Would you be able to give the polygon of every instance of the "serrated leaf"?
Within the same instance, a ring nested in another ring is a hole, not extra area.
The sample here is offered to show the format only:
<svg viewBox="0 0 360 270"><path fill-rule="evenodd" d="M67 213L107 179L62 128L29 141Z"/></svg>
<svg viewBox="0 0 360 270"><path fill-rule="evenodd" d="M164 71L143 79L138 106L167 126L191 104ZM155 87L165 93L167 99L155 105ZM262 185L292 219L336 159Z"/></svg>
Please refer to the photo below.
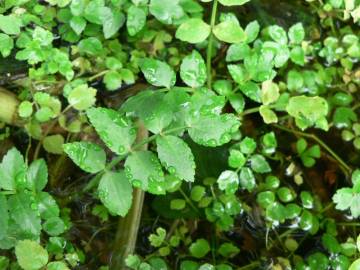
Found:
<svg viewBox="0 0 360 270"><path fill-rule="evenodd" d="M100 137L109 148L114 152L120 155L122 155L130 151L131 147L134 142L136 138L136 129L132 125L129 120L124 117L119 113L111 109L101 108L91 108L86 111L88 117L92 125Z"/></svg>
<svg viewBox="0 0 360 270"><path fill-rule="evenodd" d="M0 166L0 188L11 191L16 189L20 187L24 188L26 183L26 167L23 156L21 154L16 148L11 148L4 157Z"/></svg>
<svg viewBox="0 0 360 270"><path fill-rule="evenodd" d="M154 194L165 194L165 189L161 186L164 182L164 174L160 163L158 159L155 154L149 151L140 151L132 153L126 160L125 163L125 168L126 176L134 187L137 187Z"/></svg>
<svg viewBox="0 0 360 270"><path fill-rule="evenodd" d="M239 23L233 20L227 20L218 24L213 28L213 32L216 37L221 41L228 43L238 43L242 42L246 40L246 34L242 28L241 27Z"/></svg>
<svg viewBox="0 0 360 270"><path fill-rule="evenodd" d="M90 87L89 88L87 84L81 84L75 88L71 91L68 97L69 104L73 107L78 110L85 110L89 108L95 104L96 100L96 96L97 90L94 88Z"/></svg>
<svg viewBox="0 0 360 270"><path fill-rule="evenodd" d="M184 179L185 181L192 182L194 181L195 171L195 166L194 157L188 145L181 139L177 137L173 136L160 136L156 139L158 156L162 163L168 171L181 179Z"/></svg>
<svg viewBox="0 0 360 270"><path fill-rule="evenodd" d="M8 202L10 216L21 229L25 233L38 237L40 233L41 229L41 223L39 209L32 207L36 202L31 198L31 194L19 193L9 197Z"/></svg>
<svg viewBox="0 0 360 270"><path fill-rule="evenodd" d="M166 63L161 61L149 58L145 58L141 60L140 64L140 68L144 75L147 81L154 86L170 88L175 85L176 79L176 75L172 68Z"/></svg>
<svg viewBox="0 0 360 270"><path fill-rule="evenodd" d="M73 162L77 165L83 170L90 173L96 173L104 169L106 161L106 156L105 152L101 147L96 144L88 142L76 142L72 143L68 143L63 145L64 152L73 160Z"/></svg>
<svg viewBox="0 0 360 270"><path fill-rule="evenodd" d="M176 32L176 38L186 42L196 44L196 43L200 43L206 40L206 39L209 35L211 31L211 30L210 26L201 19L197 18L190 18L184 22L180 25Z"/></svg>
<svg viewBox="0 0 360 270"><path fill-rule="evenodd" d="M27 176L28 188L31 190L38 191L38 192L44 189L47 183L48 179L48 171L46 163L44 159L39 159L34 161L33 161L29 167L27 172Z"/></svg>
<svg viewBox="0 0 360 270"><path fill-rule="evenodd" d="M122 216L124 217L128 212L131 206L132 202L132 187L125 175L124 170L119 173L113 172L107 172L103 175L101 179L98 187L98 191L100 199L110 212L110 213Z"/></svg>
<svg viewBox="0 0 360 270"><path fill-rule="evenodd" d="M180 67L180 76L183 81L189 86L193 88L199 87L203 86L206 81L207 75L205 62L200 53L195 50L189 55L188 55L184 58Z"/></svg>
<svg viewBox="0 0 360 270"><path fill-rule="evenodd" d="M20 241L16 244L15 251L16 257L18 262L22 269L27 270L36 270L40 269L46 265L48 261L48 252L41 246L36 242L35 241L27 240L22 240L24 241Z"/></svg>
<svg viewBox="0 0 360 270"><path fill-rule="evenodd" d="M198 144L210 147L214 147L228 143L231 139L231 133L235 132L239 129L240 124L235 116L231 114L225 114L221 115L209 115L196 117L191 119L189 123L188 131L191 138Z"/></svg>

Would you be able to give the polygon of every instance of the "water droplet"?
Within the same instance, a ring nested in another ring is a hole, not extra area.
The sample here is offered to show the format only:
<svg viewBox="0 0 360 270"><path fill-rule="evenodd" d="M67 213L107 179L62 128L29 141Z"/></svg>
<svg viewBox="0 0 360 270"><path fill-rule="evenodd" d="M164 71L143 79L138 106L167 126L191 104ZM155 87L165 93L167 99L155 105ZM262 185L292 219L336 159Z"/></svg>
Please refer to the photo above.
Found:
<svg viewBox="0 0 360 270"><path fill-rule="evenodd" d="M228 143L231 139L231 135L227 133L224 133L221 137L220 139L220 143L223 144Z"/></svg>
<svg viewBox="0 0 360 270"><path fill-rule="evenodd" d="M206 145L211 147L215 147L217 144L215 139L211 139L207 141L206 144Z"/></svg>
<svg viewBox="0 0 360 270"><path fill-rule="evenodd" d="M176 168L172 166L170 166L166 169L168 170L170 174L175 174L176 172Z"/></svg>
<svg viewBox="0 0 360 270"><path fill-rule="evenodd" d="M132 181L132 185L137 188L141 187L142 186L142 182L139 180L135 179Z"/></svg>
<svg viewBox="0 0 360 270"><path fill-rule="evenodd" d="M37 210L38 209L38 205L35 203L31 203L31 209L33 210Z"/></svg>
<svg viewBox="0 0 360 270"><path fill-rule="evenodd" d="M120 154L124 154L126 151L125 147L121 145L120 145L118 149L118 151Z"/></svg>
<svg viewBox="0 0 360 270"><path fill-rule="evenodd" d="M232 126L230 130L232 133L237 132L239 128L240 125L238 124L236 124Z"/></svg>

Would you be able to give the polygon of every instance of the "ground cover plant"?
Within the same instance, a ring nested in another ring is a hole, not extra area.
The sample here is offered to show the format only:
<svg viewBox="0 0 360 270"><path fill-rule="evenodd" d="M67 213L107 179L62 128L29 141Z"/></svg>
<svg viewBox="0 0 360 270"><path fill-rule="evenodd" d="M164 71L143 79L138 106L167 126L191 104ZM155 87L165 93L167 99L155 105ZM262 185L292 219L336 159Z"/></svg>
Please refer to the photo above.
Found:
<svg viewBox="0 0 360 270"><path fill-rule="evenodd" d="M360 42L359 37L360 1L355 0L9 0L1 0L0 8L0 269L49 270L83 269L194 270L296 269L301 270L360 269L360 121L359 117L360 105Z"/></svg>

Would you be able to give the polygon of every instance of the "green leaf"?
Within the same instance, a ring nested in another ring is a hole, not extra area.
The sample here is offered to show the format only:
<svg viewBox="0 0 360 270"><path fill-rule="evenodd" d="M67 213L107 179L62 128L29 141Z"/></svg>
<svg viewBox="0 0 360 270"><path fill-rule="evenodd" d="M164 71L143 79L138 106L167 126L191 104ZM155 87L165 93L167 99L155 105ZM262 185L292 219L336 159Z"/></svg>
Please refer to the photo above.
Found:
<svg viewBox="0 0 360 270"><path fill-rule="evenodd" d="M87 4L82 15L90 22L96 24L101 25L103 22L103 14L105 9L107 9L104 6L104 0L92 0ZM78 7L75 9L80 10L82 9L81 5L77 5Z"/></svg>
<svg viewBox="0 0 360 270"><path fill-rule="evenodd" d="M56 202L54 198L48 193L44 192L41 192L36 194L36 200L37 202L38 210L42 219L49 219L53 217L58 217L60 212L59 207Z"/></svg>
<svg viewBox="0 0 360 270"><path fill-rule="evenodd" d="M53 236L57 236L61 234L65 231L65 224L63 220L61 218L57 217L52 217L48 219L42 224L43 229L48 235Z"/></svg>
<svg viewBox="0 0 360 270"><path fill-rule="evenodd" d="M95 104L97 91L95 88L90 87L89 88L87 84L81 84L75 88L71 91L68 97L69 104L76 109L82 111L80 110L85 110L89 108Z"/></svg>
<svg viewBox="0 0 360 270"><path fill-rule="evenodd" d="M44 159L40 159L33 161L29 167L27 172L27 176L28 188L31 190L40 192L40 191L44 189L48 181L48 171L46 163Z"/></svg>
<svg viewBox="0 0 360 270"><path fill-rule="evenodd" d="M273 110L271 110L269 106L263 105L261 105L259 109L259 112L263 119L266 124L276 123L278 122L278 118L276 114Z"/></svg>
<svg viewBox="0 0 360 270"><path fill-rule="evenodd" d="M244 98L242 94L237 93L229 96L229 100L231 105L237 113L239 113L243 112L245 106L245 102Z"/></svg>
<svg viewBox="0 0 360 270"><path fill-rule="evenodd" d="M151 14L158 20L163 23L168 24L173 24L174 21L184 16L185 14L182 8L179 3L179 0L166 1L160 0L151 0L149 8Z"/></svg>
<svg viewBox="0 0 360 270"><path fill-rule="evenodd" d="M122 155L130 151L131 147L134 142L136 138L136 130L128 119L124 117L119 113L111 109L101 108L91 108L86 111L88 117L92 125L100 137L109 148L114 152L120 155Z"/></svg>
<svg viewBox="0 0 360 270"><path fill-rule="evenodd" d="M160 227L156 229L156 234L151 234L149 237L149 241L153 247L160 247L165 240L166 236L166 230Z"/></svg>
<svg viewBox="0 0 360 270"><path fill-rule="evenodd" d="M304 40L305 36L305 31L303 26L302 23L298 23L290 27L288 34L290 39L290 42L295 44L299 44Z"/></svg>
<svg viewBox="0 0 360 270"><path fill-rule="evenodd" d="M25 118L26 118L32 115L33 111L33 104L31 102L27 101L22 101L24 102L21 102L18 108L19 114L20 117Z"/></svg>
<svg viewBox="0 0 360 270"><path fill-rule="evenodd" d="M270 37L276 42L280 44L285 45L289 42L288 41L287 35L285 31L282 27L275 25L271 26L268 29Z"/></svg>
<svg viewBox="0 0 360 270"><path fill-rule="evenodd" d="M186 201L182 199L173 199L175 200L171 200L170 205L170 209L175 210L181 210L185 208L186 206Z"/></svg>
<svg viewBox="0 0 360 270"><path fill-rule="evenodd" d="M263 156L258 154L254 154L250 159L250 161L251 167L254 172L261 173L266 173L271 172L271 167Z"/></svg>
<svg viewBox="0 0 360 270"><path fill-rule="evenodd" d="M48 257L48 252L41 246L36 242L35 241L27 240L22 240L24 241L20 241L16 244L15 251L17 261L21 267L25 270L35 270L39 269L43 267L47 264L49 258Z"/></svg>
<svg viewBox="0 0 360 270"><path fill-rule="evenodd" d="M70 270L64 262L58 261L56 262L52 262L47 265L47 270Z"/></svg>
<svg viewBox="0 0 360 270"><path fill-rule="evenodd" d="M104 7L102 17L103 31L105 39L109 39L110 38L117 33L120 28L121 28L125 21L125 16L119 11L115 9L105 8Z"/></svg>
<svg viewBox="0 0 360 270"><path fill-rule="evenodd" d="M145 58L141 60L140 64L140 68L142 72L143 72L146 79L149 83L155 86L162 87L170 88L174 86L176 81L176 75L172 68L167 64L158 60L153 59L149 58Z"/></svg>
<svg viewBox="0 0 360 270"><path fill-rule="evenodd" d="M72 143L68 143L63 145L64 152L73 160L73 162L77 165L83 170L90 173L96 173L104 169L106 161L106 156L105 152L101 147L96 144L88 142L76 142Z"/></svg>
<svg viewBox="0 0 360 270"><path fill-rule="evenodd" d="M79 16L75 16L71 18L70 22L70 26L74 31L77 35L79 35L83 32L85 28L87 23L85 19L83 17Z"/></svg>
<svg viewBox="0 0 360 270"><path fill-rule="evenodd" d="M245 137L240 143L240 151L245 154L252 154L255 150L257 146L255 140L249 137Z"/></svg>
<svg viewBox="0 0 360 270"><path fill-rule="evenodd" d="M246 42L249 43L253 42L257 38L260 31L260 26L257 20L251 22L246 26L245 31L247 38L246 37Z"/></svg>
<svg viewBox="0 0 360 270"><path fill-rule="evenodd" d="M227 51L226 60L228 62L234 62L242 60L247 56L250 55L251 51L249 45L248 45L244 43L239 43L230 45Z"/></svg>
<svg viewBox="0 0 360 270"><path fill-rule="evenodd" d="M108 90L112 91L116 90L120 88L122 84L122 77L120 73L116 71L112 70L106 73L103 80Z"/></svg>
<svg viewBox="0 0 360 270"><path fill-rule="evenodd" d="M222 190L229 194L233 194L238 190L239 182L239 178L236 172L230 170L226 170L221 173L217 180L218 185L220 190Z"/></svg>
<svg viewBox="0 0 360 270"><path fill-rule="evenodd" d="M65 141L63 136L59 134L55 135L51 135L44 138L43 142L43 146L46 151L53 154L59 154L59 155L63 153L63 149L62 147Z"/></svg>
<svg viewBox="0 0 360 270"><path fill-rule="evenodd" d="M354 261L350 266L348 270L359 270L360 268L360 259L358 259Z"/></svg>
<svg viewBox="0 0 360 270"><path fill-rule="evenodd" d="M4 157L0 166L0 188L7 190L12 191L20 187L24 189L26 182L26 167L23 156L21 154L16 148L11 148Z"/></svg>
<svg viewBox="0 0 360 270"><path fill-rule="evenodd" d="M239 65L232 64L228 64L227 67L231 76L235 82L239 84L243 84L246 80L247 75L245 70L244 70L243 66Z"/></svg>
<svg viewBox="0 0 360 270"><path fill-rule="evenodd" d="M206 67L205 61L203 59L200 53L195 50L193 50L193 52L189 55L188 55L184 58L180 67L180 76L183 81L189 86L193 88L199 87L203 86L206 81L207 76Z"/></svg>
<svg viewBox="0 0 360 270"><path fill-rule="evenodd" d="M251 0L219 0L220 3L225 6L240 6L245 4L246 3L250 1Z"/></svg>
<svg viewBox="0 0 360 270"><path fill-rule="evenodd" d="M358 118L357 114L353 111L351 107L337 107L333 116L333 121L335 126L340 129L345 128L350 128L352 125L354 121L355 123L358 119Z"/></svg>
<svg viewBox="0 0 360 270"><path fill-rule="evenodd" d="M164 182L164 174L160 163L158 159L155 154L149 151L139 151L131 154L126 160L125 164L125 168L126 176L133 185L133 186L137 187L154 194L165 194L165 191L162 185Z"/></svg>
<svg viewBox="0 0 360 270"><path fill-rule="evenodd" d="M68 5L71 1L72 0L44 0L49 3L51 4L49 5L54 5L52 6L56 5L60 7L64 7Z"/></svg>
<svg viewBox="0 0 360 270"><path fill-rule="evenodd" d="M196 258L202 258L206 256L210 250L210 246L208 242L204 239L198 239L190 245L189 250L191 255Z"/></svg>
<svg viewBox="0 0 360 270"><path fill-rule="evenodd" d="M20 18L18 18L13 15L3 16L5 15L0 14L0 30L9 35L19 35L20 33L20 28L22 25Z"/></svg>
<svg viewBox="0 0 360 270"><path fill-rule="evenodd" d="M228 162L229 166L236 169L240 168L244 166L246 162L246 158L242 152L238 150L234 149L231 149L230 152L229 159L228 157Z"/></svg>
<svg viewBox="0 0 360 270"><path fill-rule="evenodd" d="M133 5L128 9L127 14L127 19L126 24L128 32L130 36L134 36L135 35L143 29L146 23L147 13L145 8Z"/></svg>
<svg viewBox="0 0 360 270"><path fill-rule="evenodd" d="M8 204L10 216L20 228L22 232L29 234L33 237L39 237L41 229L39 209L38 209L32 195L27 193L22 192L11 196L8 200Z"/></svg>
<svg viewBox="0 0 360 270"><path fill-rule="evenodd" d="M112 214L120 215L124 217L128 212L131 206L132 202L132 187L125 175L124 170L119 173L107 171L102 177L99 184L98 189L99 197L102 202Z"/></svg>
<svg viewBox="0 0 360 270"><path fill-rule="evenodd" d="M7 200L5 196L5 195L0 194L0 217L1 215L0 224L0 239L4 238L6 236L8 228L9 218L8 207ZM1 263L0 265L1 267Z"/></svg>
<svg viewBox="0 0 360 270"><path fill-rule="evenodd" d="M197 18L190 18L183 22L179 27L176 32L176 38L177 38L185 42L196 44L196 43L200 43L206 40L206 39L209 35L211 31L211 30L210 26L201 19Z"/></svg>
<svg viewBox="0 0 360 270"><path fill-rule="evenodd" d="M81 53L87 54L91 56L96 56L102 54L103 51L103 47L101 42L98 38L92 37L88 37L90 38L83 39L80 41L78 45L79 51Z"/></svg>
<svg viewBox="0 0 360 270"><path fill-rule="evenodd" d="M261 98L262 102L264 105L268 105L273 103L277 101L279 98L280 97L279 88L277 84L272 82L273 81L267 80L269 81L264 81L262 84Z"/></svg>
<svg viewBox="0 0 360 270"><path fill-rule="evenodd" d="M297 96L289 98L289 102L286 107L286 111L292 116L294 117L299 128L303 130L309 127L314 125L323 129L327 131L327 125L326 116L328 112L328 103L324 98L320 97Z"/></svg>
<svg viewBox="0 0 360 270"><path fill-rule="evenodd" d="M305 53L303 49L299 46L297 46L293 48L290 53L290 57L292 61L293 62L298 65L303 66L305 63Z"/></svg>
<svg viewBox="0 0 360 270"><path fill-rule="evenodd" d="M249 98L254 101L261 103L261 90L258 84L254 82L250 81L247 82L239 86L242 93Z"/></svg>
<svg viewBox="0 0 360 270"><path fill-rule="evenodd" d="M292 70L288 72L287 79L287 86L290 91L295 91L300 90L303 88L304 84L304 79L300 72L299 72L295 70Z"/></svg>
<svg viewBox="0 0 360 270"><path fill-rule="evenodd" d="M252 191L255 188L256 184L255 178L253 173L251 169L247 167L245 167L241 169L239 176L240 181L239 182L241 187L248 190L248 191Z"/></svg>
<svg viewBox="0 0 360 270"><path fill-rule="evenodd" d="M47 46L51 45L54 39L53 33L49 31L44 29L45 28L39 27L37 26L32 34L33 40L37 41L43 46Z"/></svg>
<svg viewBox="0 0 360 270"><path fill-rule="evenodd" d="M227 20L225 21L220 23L215 26L213 30L214 35L221 41L228 43L238 43L242 42L246 40L246 34L237 21L233 20Z"/></svg>
<svg viewBox="0 0 360 270"><path fill-rule="evenodd" d="M235 116L231 114L224 114L222 115L209 115L196 117L191 119L189 125L189 129L188 129L190 137L198 144L210 147L214 147L228 143L231 139L231 133L236 132L238 129L240 124Z"/></svg>
<svg viewBox="0 0 360 270"><path fill-rule="evenodd" d="M5 58L5 57L9 56L14 46L14 44L13 39L9 36L5 34L1 33L0 34L0 51L1 55Z"/></svg>
<svg viewBox="0 0 360 270"><path fill-rule="evenodd" d="M236 246L231 243L225 243L221 245L218 250L219 254L227 258L231 258L237 255L240 251L240 249Z"/></svg>
<svg viewBox="0 0 360 270"><path fill-rule="evenodd" d="M158 156L160 160L167 170L172 174L179 178L189 182L193 182L195 174L195 166L194 157L188 145L181 139L177 137L173 136L159 136L156 140Z"/></svg>

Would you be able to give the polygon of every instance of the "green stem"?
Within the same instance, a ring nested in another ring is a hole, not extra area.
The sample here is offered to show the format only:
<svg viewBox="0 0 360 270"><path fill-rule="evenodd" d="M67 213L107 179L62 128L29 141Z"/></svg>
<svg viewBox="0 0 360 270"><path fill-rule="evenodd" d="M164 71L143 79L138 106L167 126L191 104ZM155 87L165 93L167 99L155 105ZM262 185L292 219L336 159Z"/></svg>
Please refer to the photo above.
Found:
<svg viewBox="0 0 360 270"><path fill-rule="evenodd" d="M344 173L347 175L351 174L352 170L333 150L319 138L316 135L294 130L275 124L273 126L281 130L285 131L289 133L292 133L296 135L311 139L315 141L324 149L340 164L343 169L345 169Z"/></svg>
<svg viewBox="0 0 360 270"><path fill-rule="evenodd" d="M253 262L245 266L237 268L236 270L245 270L252 269L256 268L260 266L260 262L258 261L254 261L256 262Z"/></svg>
<svg viewBox="0 0 360 270"><path fill-rule="evenodd" d="M196 207L192 202L188 196L186 194L180 187L179 190L179 191L184 198L185 200L197 214L199 214L199 210Z"/></svg>
<svg viewBox="0 0 360 270"><path fill-rule="evenodd" d="M210 36L208 41L207 54L207 85L209 89L211 89L212 83L212 62L211 64L212 59L213 41L213 32L212 32L215 25L217 12L218 0L214 0L213 2L211 18L210 24L211 28Z"/></svg>

